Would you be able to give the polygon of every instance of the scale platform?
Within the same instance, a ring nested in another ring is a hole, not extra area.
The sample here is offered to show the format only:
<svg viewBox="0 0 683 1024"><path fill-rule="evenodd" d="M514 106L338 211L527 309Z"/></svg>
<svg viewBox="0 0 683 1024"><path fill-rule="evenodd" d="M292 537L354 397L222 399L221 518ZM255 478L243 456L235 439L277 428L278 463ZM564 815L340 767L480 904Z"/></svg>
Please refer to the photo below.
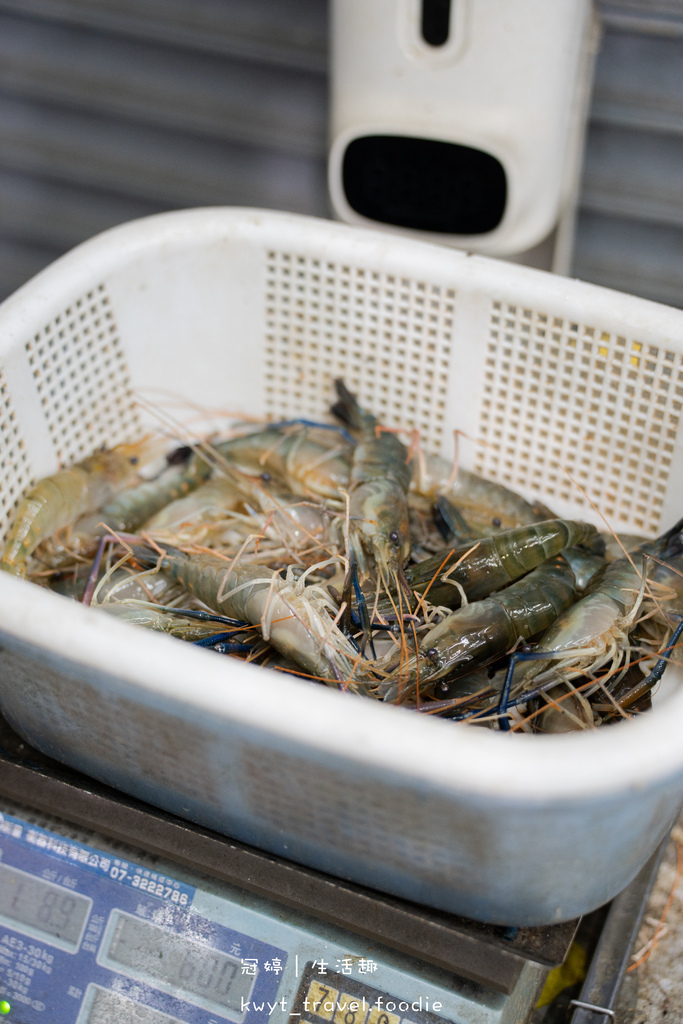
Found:
<svg viewBox="0 0 683 1024"><path fill-rule="evenodd" d="M153 808L63 766L32 749L0 717L0 1020L24 1024L315 1024L520 1024L529 1017L550 969L562 963L580 922L506 931L376 892L270 855ZM599 1020L594 1012L578 1009L573 1020ZM647 881L641 879L638 907ZM649 865L649 887L656 869Z"/></svg>

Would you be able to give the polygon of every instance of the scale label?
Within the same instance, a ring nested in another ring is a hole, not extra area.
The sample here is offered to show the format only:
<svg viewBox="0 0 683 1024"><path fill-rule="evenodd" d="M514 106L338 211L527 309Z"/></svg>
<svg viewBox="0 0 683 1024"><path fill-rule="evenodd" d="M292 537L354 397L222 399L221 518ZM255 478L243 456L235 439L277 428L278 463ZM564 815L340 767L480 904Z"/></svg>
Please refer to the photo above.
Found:
<svg viewBox="0 0 683 1024"><path fill-rule="evenodd" d="M0 816L0 996L13 1006L9 1018L29 1024L130 1024L134 1020L146 1024L266 1024L269 1015L266 1008L277 1003L278 988L289 956L285 950L194 912L192 904L196 888L160 873L5 814ZM277 962L278 972L266 968Z"/></svg>
<svg viewBox="0 0 683 1024"><path fill-rule="evenodd" d="M453 1024L436 1012L442 1009L442 1003L422 996L412 1001L404 1000L340 973L326 969L322 975L317 960L306 964L289 1019L289 1024L391 1024Z"/></svg>
<svg viewBox="0 0 683 1024"><path fill-rule="evenodd" d="M96 850L77 841L68 839L0 812L0 838L4 835L32 849L40 850L70 866L75 865L129 887L169 901L182 907L189 907L194 897L195 888L177 880L169 878L161 873L152 871L113 855ZM61 884L68 886L68 875ZM49 878L49 874L43 871L43 877Z"/></svg>

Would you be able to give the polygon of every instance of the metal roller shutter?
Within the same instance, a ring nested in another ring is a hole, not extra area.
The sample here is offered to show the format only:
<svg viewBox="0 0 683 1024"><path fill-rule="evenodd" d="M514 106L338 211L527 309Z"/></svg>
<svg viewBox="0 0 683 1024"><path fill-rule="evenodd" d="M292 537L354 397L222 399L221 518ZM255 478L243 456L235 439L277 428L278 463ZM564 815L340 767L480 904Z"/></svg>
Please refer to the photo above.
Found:
<svg viewBox="0 0 683 1024"><path fill-rule="evenodd" d="M325 175L327 87L327 4L323 0L81 0L0 0L0 298L74 244L116 223L166 209L196 205L245 204L329 216ZM683 0L624 0L599 4L603 27L590 119L573 268L575 275L676 305L683 304Z"/></svg>

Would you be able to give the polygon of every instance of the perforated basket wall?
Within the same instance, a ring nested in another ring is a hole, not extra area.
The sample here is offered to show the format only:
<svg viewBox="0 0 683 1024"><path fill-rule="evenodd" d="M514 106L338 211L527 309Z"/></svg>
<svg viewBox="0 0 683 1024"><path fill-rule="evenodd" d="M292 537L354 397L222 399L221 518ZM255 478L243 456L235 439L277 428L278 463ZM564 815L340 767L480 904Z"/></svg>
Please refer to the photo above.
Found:
<svg viewBox="0 0 683 1024"><path fill-rule="evenodd" d="M683 396L683 353L665 343L653 344L614 330L606 317L592 322L560 315L547 302L531 308L492 297L482 337L463 339L454 326L457 302L468 303L455 289L415 277L383 273L363 266L318 259L298 253L271 250L267 255L265 392L268 414L275 419L305 414L322 419L330 408L332 379L339 375L387 425L418 433L424 450L453 456L453 424L478 439L470 458L475 471L555 507L591 517L597 508L616 529L649 534L659 532L678 434ZM476 420L458 421L457 410L446 410L453 375L458 377L462 344L487 346L481 399Z"/></svg>
<svg viewBox="0 0 683 1024"><path fill-rule="evenodd" d="M139 434L140 428L131 389L130 376L111 304L104 283L75 298L65 297L64 309L26 338L22 346L17 346L13 354L12 371L15 378L21 374L16 361L25 362L24 380L34 388L43 423L35 423L39 408L33 407L32 432L41 427L50 435L50 449L39 451L27 444L17 423L17 413L5 372L0 373L0 499L3 538L21 495L36 481L40 467L54 455L60 465L66 466L83 458L101 445L111 446ZM30 409L32 396L24 388L16 398Z"/></svg>
<svg viewBox="0 0 683 1024"><path fill-rule="evenodd" d="M303 408L318 418L326 416L330 405L331 379L343 377L350 389L388 425L419 431L426 450L439 450L444 442L447 386L451 360L455 291L430 282L287 252L268 252L266 308L266 392L268 408L273 418L293 416Z"/></svg>
<svg viewBox="0 0 683 1024"><path fill-rule="evenodd" d="M370 259L357 253L337 254L309 239L299 246L266 244L258 248L258 271L249 282L249 327L255 365L232 407L277 419L301 416L325 418L332 398L332 381L338 375L386 425L410 432L426 450L453 458L453 428L463 431L474 443L461 442L460 463L545 503L558 513L596 517L595 506L617 530L654 534L665 525L683 401L683 356L676 338L652 340L652 331L627 330L607 303L593 302L589 319L577 300L575 315L567 314L567 297L550 300L546 275L481 260L470 265L495 267L489 281L463 281L463 255L431 249L430 260ZM13 351L15 387L10 387L8 365L0 378L0 464L0 516L4 530L20 495L55 455L59 465L76 461L101 444L112 445L141 431L128 364L147 338L122 337L116 320L123 315L130 335L131 271L125 288L99 280L64 298L55 313L21 339ZM157 360L151 377L182 395L184 385L173 362L187 369L187 355L173 355L169 340L168 360ZM226 397L236 382L212 374L188 400L208 402L213 387L216 405L230 406ZM20 427L16 409L18 390L25 406L29 381L40 407L30 401ZM17 374L16 359L27 360L27 372ZM194 317L187 336L203 325ZM162 325L166 314L160 300L157 314ZM640 311L652 305L630 298ZM201 295L190 304L201 307Z"/></svg>
<svg viewBox="0 0 683 1024"><path fill-rule="evenodd" d="M525 492L540 493L550 506L557 500L588 508L591 500L615 527L648 533L658 533L678 434L683 396L683 355L663 344L653 345L603 329L606 324L584 323L553 315L552 310L538 311L496 301L492 302L484 392L479 421L480 437L491 444L477 448L476 464L478 472Z"/></svg>

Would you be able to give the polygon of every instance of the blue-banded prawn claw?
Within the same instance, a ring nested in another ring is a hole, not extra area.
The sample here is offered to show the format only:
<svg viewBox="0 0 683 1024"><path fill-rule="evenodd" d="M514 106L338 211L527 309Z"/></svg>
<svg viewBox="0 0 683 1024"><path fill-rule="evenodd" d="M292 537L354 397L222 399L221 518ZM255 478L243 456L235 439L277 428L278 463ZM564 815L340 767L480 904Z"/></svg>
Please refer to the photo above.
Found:
<svg viewBox="0 0 683 1024"><path fill-rule="evenodd" d="M511 655L496 713L499 717L499 731L510 731L510 725L507 715L508 708L522 703L520 698L510 702L510 692L515 668L518 662L537 660L543 658L547 659L555 654L560 655L567 652L557 651L519 651ZM538 688L534 691L530 691L522 696L527 700L540 693L542 688Z"/></svg>
<svg viewBox="0 0 683 1024"><path fill-rule="evenodd" d="M218 644L222 644L235 650L246 651L252 649L250 644L244 643L232 643L232 638L235 632L231 631L228 633L215 633L209 637L204 637L200 640L194 640L190 642L196 647L214 647Z"/></svg>
<svg viewBox="0 0 683 1024"><path fill-rule="evenodd" d="M247 653L253 650L252 646L248 644L235 642L231 640L233 632L223 632L191 642L195 646L214 649L223 654L243 653Z"/></svg>
<svg viewBox="0 0 683 1024"><path fill-rule="evenodd" d="M158 610L166 613L175 614L188 618L203 622L214 622L237 628L242 627L248 627L250 624L245 621L231 618L199 610L159 605Z"/></svg>
<svg viewBox="0 0 683 1024"><path fill-rule="evenodd" d="M660 656L655 666L649 674L638 687L647 687L648 689L660 681L669 662L669 657L671 653L676 646L683 630L683 616L676 616L679 620L678 624L675 629L667 646Z"/></svg>
<svg viewBox="0 0 683 1024"><path fill-rule="evenodd" d="M352 548L349 569L344 582L341 599L346 605L345 609L339 624L346 636L352 639L351 634L354 629L360 629L362 633L360 644L352 641L362 655L369 639L373 658L376 658L371 632L372 627L365 597L361 589L358 579L358 567L355 553ZM358 608L358 614L354 613L352 607L354 594Z"/></svg>
<svg viewBox="0 0 683 1024"><path fill-rule="evenodd" d="M361 653L363 653L366 645L369 641L373 659L377 659L371 630L372 626L365 596L362 591L358 579L358 570L355 558L352 563L351 570L352 582L356 598L358 609L358 617L362 628L361 649Z"/></svg>

